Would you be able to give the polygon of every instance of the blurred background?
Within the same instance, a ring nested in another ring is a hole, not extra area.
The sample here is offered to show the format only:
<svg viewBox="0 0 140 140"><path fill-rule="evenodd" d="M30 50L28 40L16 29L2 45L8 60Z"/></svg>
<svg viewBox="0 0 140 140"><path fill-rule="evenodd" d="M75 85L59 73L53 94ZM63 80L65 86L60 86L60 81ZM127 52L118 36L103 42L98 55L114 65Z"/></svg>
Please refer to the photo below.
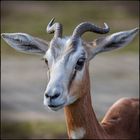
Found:
<svg viewBox="0 0 140 140"><path fill-rule="evenodd" d="M44 107L43 102L43 96L47 83L47 69L45 63L41 59L41 57L19 53L10 47L1 39L1 138L28 138L67 138L65 120L63 110L57 112L53 112ZM49 41L53 36L46 33L46 27L51 18L55 17L57 21L62 23L64 28L63 35L68 36L72 33L74 28L81 22L86 21L92 22L102 27L105 21L110 27L110 34L124 30L128 30L139 26L139 1L89 1L91 2L81 1L78 2L74 1L69 2L61 1L54 1L50 2L44 1L1 1L1 32L24 32L44 39ZM136 38L126 47L115 51L100 54L93 59L90 65L91 93L92 97L93 106L99 121L101 120L108 109L115 101L122 97L139 97L139 83L138 79L139 73L138 66L139 68L139 33ZM83 37L84 40L90 41L102 35L87 33Z"/></svg>

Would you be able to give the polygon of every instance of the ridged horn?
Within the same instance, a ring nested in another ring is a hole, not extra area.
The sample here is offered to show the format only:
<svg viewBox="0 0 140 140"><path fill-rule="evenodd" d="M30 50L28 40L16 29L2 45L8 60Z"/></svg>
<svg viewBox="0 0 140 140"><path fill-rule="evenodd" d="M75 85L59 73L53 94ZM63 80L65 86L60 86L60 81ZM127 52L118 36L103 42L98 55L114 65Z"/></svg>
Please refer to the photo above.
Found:
<svg viewBox="0 0 140 140"><path fill-rule="evenodd" d="M58 38L58 37L62 38L62 32L63 28L62 30L62 24L61 24L57 22L53 24L53 23L55 19L56 18L52 18L48 25L46 29L47 33L50 33L48 34L53 33L54 33L54 38Z"/></svg>
<svg viewBox="0 0 140 140"><path fill-rule="evenodd" d="M101 28L97 26L96 25L89 22L84 22L80 24L74 29L72 36L72 37L74 40L80 37L86 32L88 32L88 31L97 33L102 34L108 33L110 29L109 30L109 26L105 23L104 24L104 28Z"/></svg>

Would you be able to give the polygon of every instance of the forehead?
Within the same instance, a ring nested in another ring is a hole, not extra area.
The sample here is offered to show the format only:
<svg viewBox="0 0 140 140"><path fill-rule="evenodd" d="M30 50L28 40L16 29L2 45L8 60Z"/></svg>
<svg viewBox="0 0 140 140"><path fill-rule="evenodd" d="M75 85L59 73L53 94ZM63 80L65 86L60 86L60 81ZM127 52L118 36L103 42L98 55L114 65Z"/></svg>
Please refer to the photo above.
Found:
<svg viewBox="0 0 140 140"><path fill-rule="evenodd" d="M82 45L82 41L80 40L77 42L73 44L69 38L60 39L60 38L58 39L52 43L53 42L50 42L50 46L44 57L46 59L49 61L56 61L62 58L66 60L70 58L70 57L74 58L80 56L78 57L86 55L85 54L85 53L84 49Z"/></svg>

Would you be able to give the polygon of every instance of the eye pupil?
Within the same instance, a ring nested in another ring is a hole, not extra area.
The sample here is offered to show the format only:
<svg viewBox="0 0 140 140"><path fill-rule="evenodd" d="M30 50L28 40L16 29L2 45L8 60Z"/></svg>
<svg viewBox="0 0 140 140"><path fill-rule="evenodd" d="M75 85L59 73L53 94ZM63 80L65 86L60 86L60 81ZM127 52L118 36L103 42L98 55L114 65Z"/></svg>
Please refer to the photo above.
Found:
<svg viewBox="0 0 140 140"><path fill-rule="evenodd" d="M48 62L45 58L45 63L48 64Z"/></svg>
<svg viewBox="0 0 140 140"><path fill-rule="evenodd" d="M76 67L75 65L75 70L81 70L83 67L85 60L85 58L80 58L77 62Z"/></svg>

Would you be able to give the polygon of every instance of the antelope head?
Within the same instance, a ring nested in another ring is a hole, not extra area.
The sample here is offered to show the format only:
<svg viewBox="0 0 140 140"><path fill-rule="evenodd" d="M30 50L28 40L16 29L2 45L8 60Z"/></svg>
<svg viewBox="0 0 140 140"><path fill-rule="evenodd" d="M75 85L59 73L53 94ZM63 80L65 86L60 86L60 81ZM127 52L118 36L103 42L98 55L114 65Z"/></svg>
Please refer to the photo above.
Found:
<svg viewBox="0 0 140 140"><path fill-rule="evenodd" d="M44 94L44 104L54 111L58 110L77 101L79 98L83 97L85 92L78 92L83 90L85 85L90 88L86 80L88 76L88 69L89 61L97 55L98 53L113 50L127 45L134 38L138 31L138 28L126 31L118 32L108 36L100 38L88 43L82 40L81 37L84 33L89 31L95 33L101 34L105 34L109 32L109 27L105 22L103 28L97 26L89 22L84 22L78 25L74 30L70 37L62 37L62 25L59 23L54 23L54 17L48 25L46 29L48 33L54 33L54 37L50 42L46 42L43 40L24 33L2 33L3 38L9 45L17 50L22 52L38 54L42 54L48 68L48 72L49 80L47 87Z"/></svg>

